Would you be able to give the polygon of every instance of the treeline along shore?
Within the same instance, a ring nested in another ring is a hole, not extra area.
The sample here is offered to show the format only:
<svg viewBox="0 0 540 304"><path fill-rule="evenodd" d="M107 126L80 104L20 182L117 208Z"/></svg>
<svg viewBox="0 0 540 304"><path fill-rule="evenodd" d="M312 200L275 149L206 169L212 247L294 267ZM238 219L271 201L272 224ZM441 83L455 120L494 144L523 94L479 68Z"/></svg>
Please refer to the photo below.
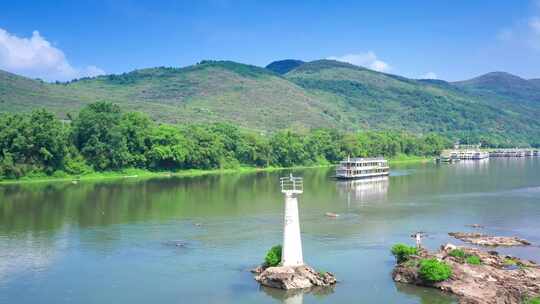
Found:
<svg viewBox="0 0 540 304"><path fill-rule="evenodd" d="M137 112L122 112L119 106L108 102L97 102L84 107L77 116L68 121L58 119L52 112L42 109L26 114L0 113L0 180L55 178L90 175L95 173L120 171L133 168L153 172L179 172L192 169L210 170L227 169L308 166L328 165L339 161L348 156L384 156L388 158L410 156L431 156L452 145L449 139L436 134L417 135L403 132L385 131L340 132L334 129L293 130L289 129L267 134L263 134L223 123L173 125L156 123L144 114Z"/></svg>

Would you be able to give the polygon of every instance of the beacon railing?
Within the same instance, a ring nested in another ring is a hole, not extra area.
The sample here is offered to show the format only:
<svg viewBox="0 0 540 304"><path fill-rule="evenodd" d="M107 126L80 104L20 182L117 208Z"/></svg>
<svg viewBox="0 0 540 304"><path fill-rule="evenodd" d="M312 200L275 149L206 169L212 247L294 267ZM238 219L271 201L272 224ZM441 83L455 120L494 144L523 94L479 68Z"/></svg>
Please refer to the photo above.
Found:
<svg viewBox="0 0 540 304"><path fill-rule="evenodd" d="M302 193L303 191L303 179L300 177L293 177L292 174L288 177L284 177L280 178L280 182L281 188L282 193Z"/></svg>

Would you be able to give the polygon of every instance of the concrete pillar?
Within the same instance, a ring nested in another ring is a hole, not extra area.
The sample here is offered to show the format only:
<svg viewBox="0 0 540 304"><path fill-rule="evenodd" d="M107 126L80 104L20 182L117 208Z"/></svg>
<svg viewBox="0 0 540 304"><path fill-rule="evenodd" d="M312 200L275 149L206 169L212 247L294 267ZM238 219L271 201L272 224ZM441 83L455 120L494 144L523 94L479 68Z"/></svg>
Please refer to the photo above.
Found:
<svg viewBox="0 0 540 304"><path fill-rule="evenodd" d="M286 193L285 198L284 224L283 235L282 257L281 262L282 266L298 266L303 265L303 259L301 239L299 222L298 201L298 196L294 193Z"/></svg>

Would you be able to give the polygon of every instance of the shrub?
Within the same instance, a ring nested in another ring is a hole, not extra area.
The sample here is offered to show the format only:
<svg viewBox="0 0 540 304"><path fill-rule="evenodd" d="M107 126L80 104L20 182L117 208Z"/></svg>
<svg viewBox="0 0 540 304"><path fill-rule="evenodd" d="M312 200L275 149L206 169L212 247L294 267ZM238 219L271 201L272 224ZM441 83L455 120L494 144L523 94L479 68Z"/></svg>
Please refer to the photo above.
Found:
<svg viewBox="0 0 540 304"><path fill-rule="evenodd" d="M450 251L449 256L451 256L457 258L465 258L466 256L465 252L461 249L452 249L454 250Z"/></svg>
<svg viewBox="0 0 540 304"><path fill-rule="evenodd" d="M420 261L420 265L419 274L422 279L429 282L438 282L446 280L452 275L452 268L447 264L438 260L433 258L434 259L424 259Z"/></svg>
<svg viewBox="0 0 540 304"><path fill-rule="evenodd" d="M419 253L418 252L417 248L403 244L397 244L392 247L391 252L396 258L398 263L401 263L408 260L411 255L415 255Z"/></svg>
<svg viewBox="0 0 540 304"><path fill-rule="evenodd" d="M281 245L276 245L271 248L267 253L265 257L265 265L271 267L273 267L279 265L281 261L282 247Z"/></svg>
<svg viewBox="0 0 540 304"><path fill-rule="evenodd" d="M522 303L527 304L540 304L540 297L537 297L533 298L527 299Z"/></svg>
<svg viewBox="0 0 540 304"><path fill-rule="evenodd" d="M471 255L466 258L466 263L473 265L480 265L481 263L481 261L479 257L475 255Z"/></svg>

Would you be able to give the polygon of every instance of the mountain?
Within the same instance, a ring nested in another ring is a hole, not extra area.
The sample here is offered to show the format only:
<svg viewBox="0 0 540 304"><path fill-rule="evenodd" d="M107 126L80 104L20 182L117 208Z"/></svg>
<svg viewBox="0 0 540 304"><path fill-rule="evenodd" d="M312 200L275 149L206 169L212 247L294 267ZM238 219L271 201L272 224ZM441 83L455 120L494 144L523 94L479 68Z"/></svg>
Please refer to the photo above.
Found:
<svg viewBox="0 0 540 304"><path fill-rule="evenodd" d="M512 78L506 82L507 88L502 90L498 84L505 75L456 83L428 80L415 80L374 71L338 61L322 60L307 62L285 60L272 63L266 68L226 61L205 61L192 66L181 68L158 67L138 70L118 75L108 75L82 79L66 83L47 83L0 71L0 111L19 112L44 107L65 117L68 113L76 114L79 109L88 103L104 100L117 103L126 110L145 112L158 121L176 123L228 121L244 127L261 131L268 131L291 128L335 127L344 130L375 129L380 130L404 130L417 133L438 132L459 138L467 137L476 140L488 138L497 142L529 143L540 139L540 123L536 119L540 113L540 105L534 97L540 90L526 89L527 93L520 92L526 84L535 82Z"/></svg>
<svg viewBox="0 0 540 304"><path fill-rule="evenodd" d="M493 106L490 101L478 95L469 93L457 86L445 82L419 81L393 75L381 73L349 64L330 60L319 60L302 65L286 74L285 77L322 99L327 98L331 99L333 104L340 105L340 115L346 116L356 125L373 129L403 129L415 132L433 131L453 134L470 133L494 134L502 137L510 135L514 139L525 140L527 132L533 132L537 137L540 129L540 123L521 112L520 107L511 107L515 112L510 113Z"/></svg>
<svg viewBox="0 0 540 304"><path fill-rule="evenodd" d="M529 79L529 82L533 83L533 84L538 86L540 89L540 78L538 79Z"/></svg>
<svg viewBox="0 0 540 304"><path fill-rule="evenodd" d="M305 63L304 61L291 59L287 59L285 60L275 61L267 65L266 68L274 72L282 75L296 68Z"/></svg>
<svg viewBox="0 0 540 304"><path fill-rule="evenodd" d="M27 111L39 107L44 107L63 115L69 112L76 112L84 105L92 102L105 100L117 103L125 109L145 112L158 121L175 123L227 121L249 128L264 130L284 128L293 125L303 126L314 125L329 127L337 124L333 119L321 111L324 107L319 100L314 99L300 87L264 68L225 61L204 61L199 64L183 68L168 68L162 67L138 70L126 74L101 76L58 84L51 84L29 79L6 73L7 77L0 77L0 93L9 92L0 102L0 111ZM294 108L300 116L293 113Z"/></svg>
<svg viewBox="0 0 540 304"><path fill-rule="evenodd" d="M501 97L513 100L531 101L540 103L540 88L537 80L527 80L505 72L492 72L469 80L457 82L453 84L475 93L487 96L494 96Z"/></svg>

